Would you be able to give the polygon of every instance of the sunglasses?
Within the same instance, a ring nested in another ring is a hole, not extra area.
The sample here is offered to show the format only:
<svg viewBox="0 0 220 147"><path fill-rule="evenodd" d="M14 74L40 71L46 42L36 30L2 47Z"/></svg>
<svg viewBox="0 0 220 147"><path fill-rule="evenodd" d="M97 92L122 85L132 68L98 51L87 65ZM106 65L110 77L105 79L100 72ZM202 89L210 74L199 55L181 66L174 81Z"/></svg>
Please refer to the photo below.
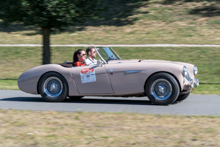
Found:
<svg viewBox="0 0 220 147"><path fill-rule="evenodd" d="M86 56L86 54L82 54L82 56Z"/></svg>

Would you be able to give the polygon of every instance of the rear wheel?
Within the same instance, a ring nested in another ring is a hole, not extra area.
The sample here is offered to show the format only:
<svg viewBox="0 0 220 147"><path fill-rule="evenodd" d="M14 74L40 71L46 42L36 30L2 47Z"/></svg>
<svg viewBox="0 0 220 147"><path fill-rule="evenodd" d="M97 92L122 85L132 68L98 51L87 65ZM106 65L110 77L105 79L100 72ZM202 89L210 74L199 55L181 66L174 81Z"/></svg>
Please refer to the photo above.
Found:
<svg viewBox="0 0 220 147"><path fill-rule="evenodd" d="M145 86L145 90L147 95L149 99L153 104L166 105L173 103L177 98L179 95L179 86L175 78L169 74L165 73L158 73L150 77Z"/></svg>
<svg viewBox="0 0 220 147"><path fill-rule="evenodd" d="M67 96L68 91L67 90L68 88L67 83L63 76L59 74L54 72L49 72L51 73L45 73L47 74L43 75L39 82L38 88L40 93L42 97L45 101L54 102L59 102L65 100L65 99Z"/></svg>

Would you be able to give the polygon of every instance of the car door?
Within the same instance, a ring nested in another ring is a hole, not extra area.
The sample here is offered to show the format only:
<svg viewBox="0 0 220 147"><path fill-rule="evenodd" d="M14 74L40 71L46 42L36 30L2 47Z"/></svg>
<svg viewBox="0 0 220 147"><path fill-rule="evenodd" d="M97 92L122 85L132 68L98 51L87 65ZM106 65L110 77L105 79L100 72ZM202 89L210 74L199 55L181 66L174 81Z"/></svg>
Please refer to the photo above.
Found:
<svg viewBox="0 0 220 147"><path fill-rule="evenodd" d="M108 77L104 65L102 66L87 66L75 67L71 68L71 73L74 80L77 86L79 93L83 95L84 94L92 94L90 95L99 94L112 94L114 93L112 88Z"/></svg>
<svg viewBox="0 0 220 147"><path fill-rule="evenodd" d="M106 66L106 70L110 81L114 91L116 95L124 95L129 94L140 93L144 92L144 86L146 78L146 75L137 64L126 64L126 65L120 62L116 63L111 63L111 60L108 65L107 63Z"/></svg>

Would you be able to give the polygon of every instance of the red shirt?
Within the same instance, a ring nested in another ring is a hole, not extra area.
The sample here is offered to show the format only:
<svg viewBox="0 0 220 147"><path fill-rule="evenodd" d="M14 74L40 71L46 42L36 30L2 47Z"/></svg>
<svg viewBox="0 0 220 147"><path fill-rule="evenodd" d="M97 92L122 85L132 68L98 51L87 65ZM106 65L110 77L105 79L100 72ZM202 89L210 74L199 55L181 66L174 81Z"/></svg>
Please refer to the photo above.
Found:
<svg viewBox="0 0 220 147"><path fill-rule="evenodd" d="M78 60L75 64L75 66L86 66L86 64L84 62L82 63L79 61Z"/></svg>

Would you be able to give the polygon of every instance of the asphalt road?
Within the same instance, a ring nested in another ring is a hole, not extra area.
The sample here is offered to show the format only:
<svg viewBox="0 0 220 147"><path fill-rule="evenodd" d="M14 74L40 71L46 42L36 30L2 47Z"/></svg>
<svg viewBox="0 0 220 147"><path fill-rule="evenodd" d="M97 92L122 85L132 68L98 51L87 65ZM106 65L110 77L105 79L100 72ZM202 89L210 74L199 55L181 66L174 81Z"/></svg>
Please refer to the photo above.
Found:
<svg viewBox="0 0 220 147"><path fill-rule="evenodd" d="M220 116L220 95L190 95L186 100L179 103L168 105L170 106L164 106L152 105L149 101L147 97L137 98L134 97L130 98L125 98L117 97L119 98L109 97L85 97L82 99L77 101L69 100L62 102L55 103L43 101L40 95L36 95L28 94L18 90L0 90L0 109L7 109L26 110L49 111L61 111L72 112L76 111L95 112L135 112L149 114L160 114L189 115L204 115Z"/></svg>

